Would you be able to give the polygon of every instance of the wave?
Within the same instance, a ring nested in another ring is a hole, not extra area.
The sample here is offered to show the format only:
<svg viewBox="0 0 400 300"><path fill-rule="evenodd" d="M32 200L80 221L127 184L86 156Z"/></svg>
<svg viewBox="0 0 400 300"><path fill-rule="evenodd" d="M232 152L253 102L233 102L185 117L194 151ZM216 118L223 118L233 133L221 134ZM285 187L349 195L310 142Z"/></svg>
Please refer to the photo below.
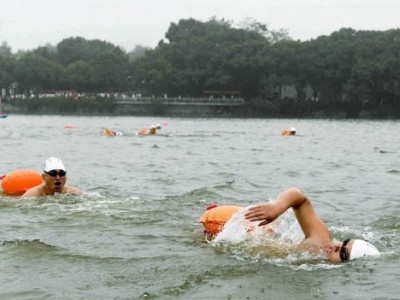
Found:
<svg viewBox="0 0 400 300"><path fill-rule="evenodd" d="M50 256L65 260L75 261L79 260L83 262L85 261L92 260L98 261L103 264L106 264L111 261L123 261L136 260L139 258L130 258L111 256L91 255L71 252L67 249L59 246L55 246L42 241L39 239L17 239L11 240L0 241L0 247L4 247L9 249L11 251L18 252L18 256L33 257L43 257L44 254L49 258Z"/></svg>
<svg viewBox="0 0 400 300"><path fill-rule="evenodd" d="M29 240L25 239L19 240L21 239L18 239L14 240L10 240L0 241L0 246L15 248L19 250L20 251L25 251L34 254L34 253L38 253L47 252L45 253L60 251L58 250L63 250L62 248L52 245L46 243L38 239Z"/></svg>
<svg viewBox="0 0 400 300"><path fill-rule="evenodd" d="M374 151L378 153L384 154L387 153L396 153L393 151L384 150L378 147L374 147Z"/></svg>
<svg viewBox="0 0 400 300"><path fill-rule="evenodd" d="M390 170L388 170L387 173L392 174L400 174L400 170L392 169Z"/></svg>

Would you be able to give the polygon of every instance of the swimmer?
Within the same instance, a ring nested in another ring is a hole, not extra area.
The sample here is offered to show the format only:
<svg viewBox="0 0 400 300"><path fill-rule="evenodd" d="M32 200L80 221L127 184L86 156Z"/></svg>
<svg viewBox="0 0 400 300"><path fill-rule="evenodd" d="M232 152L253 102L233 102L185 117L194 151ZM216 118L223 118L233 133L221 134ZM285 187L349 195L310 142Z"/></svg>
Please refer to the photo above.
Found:
<svg viewBox="0 0 400 300"><path fill-rule="evenodd" d="M102 130L101 135L106 136L116 136L117 134L116 132L110 129L105 128L105 129Z"/></svg>
<svg viewBox="0 0 400 300"><path fill-rule="evenodd" d="M292 208L299 224L305 236L304 240L299 246L300 250L307 251L311 253L323 253L328 261L334 263L338 263L366 256L375 256L379 255L379 251L374 246L368 242L360 239L346 239L342 242L338 242L331 240L330 233L326 226L314 211L310 201L298 188L291 188L279 194L275 202L253 207L248 210L245 215L245 219L251 221L260 221L259 226L267 225L276 219L288 209Z"/></svg>
<svg viewBox="0 0 400 300"><path fill-rule="evenodd" d="M58 194L72 194L79 195L83 193L77 188L66 186L65 184L67 179L66 176L66 169L62 161L58 158L54 157L50 157L45 161L44 168L42 176L43 181L41 184L31 188L26 191L20 198L40 197Z"/></svg>
<svg viewBox="0 0 400 300"><path fill-rule="evenodd" d="M156 131L161 129L161 125L159 124L155 125L154 123L149 129L147 128L143 128L138 131L138 135L150 135L155 134L158 132Z"/></svg>
<svg viewBox="0 0 400 300"><path fill-rule="evenodd" d="M296 128L292 127L291 126L289 130L285 129L282 130L281 133L283 136L292 136L296 135Z"/></svg>

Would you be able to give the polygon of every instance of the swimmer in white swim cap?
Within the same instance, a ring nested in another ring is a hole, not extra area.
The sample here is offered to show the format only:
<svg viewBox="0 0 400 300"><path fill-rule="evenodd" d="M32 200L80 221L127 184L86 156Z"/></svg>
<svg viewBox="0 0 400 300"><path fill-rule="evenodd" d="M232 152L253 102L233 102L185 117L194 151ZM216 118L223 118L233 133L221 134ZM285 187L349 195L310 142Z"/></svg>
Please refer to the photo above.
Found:
<svg viewBox="0 0 400 300"><path fill-rule="evenodd" d="M364 240L356 239L345 239L342 244L340 251L340 255L341 261L353 260L358 258L362 258L368 256L377 256L380 254L378 250L375 246L368 242Z"/></svg>
<svg viewBox="0 0 400 300"><path fill-rule="evenodd" d="M299 250L311 253L323 253L328 261L334 263L338 263L359 258L371 256L377 256L380 254L377 248L370 243L366 241L358 239L347 239L343 242L339 242L331 240L330 232L327 227L314 211L310 200L297 188L291 188L279 194L277 198L274 202L249 208L244 217L250 221L261 221L258 226L262 226L271 223L287 210L291 207L304 234L304 241L298 246Z"/></svg>
<svg viewBox="0 0 400 300"><path fill-rule="evenodd" d="M58 194L76 194L78 195L83 193L79 189L72 187L66 185L67 177L67 171L62 160L56 157L51 157L45 160L43 170L42 179L43 179L42 183L38 185L27 190L21 197L24 198L35 197L48 196Z"/></svg>
<svg viewBox="0 0 400 300"><path fill-rule="evenodd" d="M139 135L152 135L157 133L157 129L159 129L162 127L160 125L160 128L158 128L158 126L154 124L153 124L149 127L151 128L144 128L140 129L137 133Z"/></svg>

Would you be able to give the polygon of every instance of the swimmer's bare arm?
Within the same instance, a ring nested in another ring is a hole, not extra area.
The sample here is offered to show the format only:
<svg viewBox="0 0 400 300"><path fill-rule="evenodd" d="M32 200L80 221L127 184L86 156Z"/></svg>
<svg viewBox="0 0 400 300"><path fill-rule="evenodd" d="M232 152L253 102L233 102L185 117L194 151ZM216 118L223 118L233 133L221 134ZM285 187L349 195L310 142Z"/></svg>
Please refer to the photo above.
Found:
<svg viewBox="0 0 400 300"><path fill-rule="evenodd" d="M305 240L319 240L329 238L329 232L327 228L314 211L310 201L298 188L291 188L279 194L275 202L250 208L245 215L245 218L251 221L262 221L259 226L265 225L273 221L288 209L292 208L305 236Z"/></svg>
<svg viewBox="0 0 400 300"><path fill-rule="evenodd" d="M21 198L25 198L38 197L45 195L44 194L42 191L42 185L38 185L38 186L33 187L27 190L21 197Z"/></svg>

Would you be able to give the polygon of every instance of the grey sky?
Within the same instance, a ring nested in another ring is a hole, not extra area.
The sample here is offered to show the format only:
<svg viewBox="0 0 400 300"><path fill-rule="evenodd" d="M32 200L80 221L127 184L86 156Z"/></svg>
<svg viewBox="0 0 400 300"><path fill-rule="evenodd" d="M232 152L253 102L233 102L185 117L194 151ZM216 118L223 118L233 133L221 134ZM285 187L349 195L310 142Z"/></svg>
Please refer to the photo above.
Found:
<svg viewBox="0 0 400 300"><path fill-rule="evenodd" d="M168 29L171 22L177 23L181 19L194 18L201 21L207 21L212 17L223 18L237 24L247 18L251 18L268 25L270 29L286 28L293 39L306 40L330 33L344 27L350 27L357 30L386 30L400 27L400 0L236 0L0 0L0 42L6 41L14 52L20 49L33 49L48 43L55 45L63 39L73 36L81 36L87 39L98 39L108 41L129 51L137 45L155 47Z"/></svg>

